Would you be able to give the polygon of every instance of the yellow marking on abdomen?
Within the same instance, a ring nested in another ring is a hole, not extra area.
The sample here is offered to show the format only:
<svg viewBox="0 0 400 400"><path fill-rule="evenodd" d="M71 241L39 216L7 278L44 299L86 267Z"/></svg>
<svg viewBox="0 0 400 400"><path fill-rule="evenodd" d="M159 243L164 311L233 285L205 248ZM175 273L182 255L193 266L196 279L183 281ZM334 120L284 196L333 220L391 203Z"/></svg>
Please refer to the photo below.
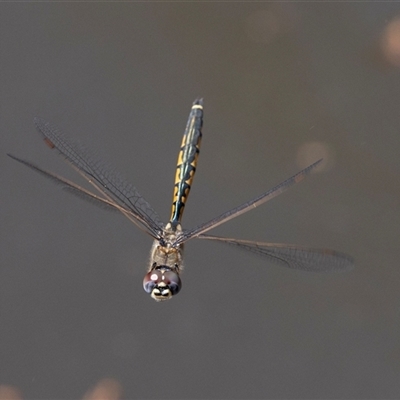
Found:
<svg viewBox="0 0 400 400"><path fill-rule="evenodd" d="M185 204L191 188L196 168L199 153L199 149L202 135L201 133L203 113L197 111L203 109L202 104L193 104L182 141L180 151L178 155L177 170L176 169L171 217L170 222L174 225L180 222Z"/></svg>

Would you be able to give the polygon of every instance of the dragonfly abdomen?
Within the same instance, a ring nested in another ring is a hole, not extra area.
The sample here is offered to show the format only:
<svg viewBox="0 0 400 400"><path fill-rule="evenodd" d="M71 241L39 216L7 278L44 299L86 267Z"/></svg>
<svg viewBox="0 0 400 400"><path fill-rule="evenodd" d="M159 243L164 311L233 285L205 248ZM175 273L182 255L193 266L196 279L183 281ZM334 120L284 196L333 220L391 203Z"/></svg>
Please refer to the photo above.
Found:
<svg viewBox="0 0 400 400"><path fill-rule="evenodd" d="M184 207L189 194L196 169L202 133L201 131L203 122L203 99L197 99L193 104L188 120L186 128L184 133L180 150L178 157L177 168L175 178L172 209L170 221L171 225L175 226L180 223L182 216Z"/></svg>

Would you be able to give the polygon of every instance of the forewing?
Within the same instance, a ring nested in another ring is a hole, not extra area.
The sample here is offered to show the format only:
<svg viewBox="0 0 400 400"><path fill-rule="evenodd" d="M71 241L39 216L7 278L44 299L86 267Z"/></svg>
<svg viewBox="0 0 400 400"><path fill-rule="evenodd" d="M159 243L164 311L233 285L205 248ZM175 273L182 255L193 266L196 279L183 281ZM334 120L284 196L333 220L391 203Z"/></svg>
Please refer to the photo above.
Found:
<svg viewBox="0 0 400 400"><path fill-rule="evenodd" d="M179 237L173 245L181 244L210 230L230 220L239 216L279 195L295 184L300 182L316 167L323 161L321 159L312 164L268 191L263 193L255 198L236 207L191 230L187 230L181 235Z"/></svg>
<svg viewBox="0 0 400 400"><path fill-rule="evenodd" d="M54 183L61 186L63 190L65 190L84 200L89 202L103 209L111 211L119 211L126 215L130 219L134 219L130 210L124 208L118 204L110 200L105 199L95 194L64 178L46 170L45 170L31 162L17 157L11 154L6 154L11 158L19 162L37 172L43 176L50 180Z"/></svg>
<svg viewBox="0 0 400 400"><path fill-rule="evenodd" d="M246 250L261 256L271 261L293 269L315 272L326 272L351 270L354 266L354 262L352 258L345 254L327 249L316 249L294 245L248 241L208 235L199 235L198 238L218 241L224 243L234 246L242 250Z"/></svg>
<svg viewBox="0 0 400 400"><path fill-rule="evenodd" d="M157 214L150 205L140 194L134 186L128 182L117 172L109 165L101 161L91 152L84 146L67 138L65 134L47 122L37 116L34 120L34 122L39 132L43 135L45 142L51 149L56 148L59 153L95 187L103 193L109 199L117 203L124 209L128 209L131 215L135 216L136 222L138 222L155 237L159 238L162 231L162 224Z"/></svg>

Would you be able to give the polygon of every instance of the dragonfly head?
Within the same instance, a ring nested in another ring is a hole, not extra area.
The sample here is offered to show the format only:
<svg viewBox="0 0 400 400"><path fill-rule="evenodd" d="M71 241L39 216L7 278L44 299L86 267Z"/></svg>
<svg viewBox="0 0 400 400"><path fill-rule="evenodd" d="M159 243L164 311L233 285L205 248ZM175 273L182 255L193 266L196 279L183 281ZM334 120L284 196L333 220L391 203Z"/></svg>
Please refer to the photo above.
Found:
<svg viewBox="0 0 400 400"><path fill-rule="evenodd" d="M146 274L143 280L143 285L144 289L147 293L151 294L151 297L157 301L169 300L172 296L177 294L180 290L182 285L179 275L168 267L164 266L158 266Z"/></svg>

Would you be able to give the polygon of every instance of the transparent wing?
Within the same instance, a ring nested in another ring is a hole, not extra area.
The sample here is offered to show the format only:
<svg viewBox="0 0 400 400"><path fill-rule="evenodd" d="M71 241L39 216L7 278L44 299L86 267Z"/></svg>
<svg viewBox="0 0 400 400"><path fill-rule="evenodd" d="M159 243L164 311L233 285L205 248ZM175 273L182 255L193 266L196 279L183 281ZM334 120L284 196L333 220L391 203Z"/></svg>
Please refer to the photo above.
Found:
<svg viewBox="0 0 400 400"><path fill-rule="evenodd" d="M293 269L316 272L346 271L354 268L354 262L352 258L345 254L327 249L315 249L294 245L271 243L249 241L206 235L199 235L198 238L217 241L231 245L243 250L249 251L256 254L264 257L272 262L280 264Z"/></svg>
<svg viewBox="0 0 400 400"><path fill-rule="evenodd" d="M131 211L110 200L105 199L85 189L66 179L51 172L45 170L39 167L30 161L24 160L15 156L11 154L6 154L11 158L21 163L35 171L59 185L65 190L84 200L89 202L103 209L110 211L118 211L122 212L125 216L133 222L136 223L136 216L133 215Z"/></svg>
<svg viewBox="0 0 400 400"><path fill-rule="evenodd" d="M68 180L49 171L45 170L31 162L17 157L11 154L7 153L9 157L19 162L37 172L50 180L54 183L60 185L65 190L81 198L102 208L116 210L121 208L116 204L106 199L104 199L98 196ZM130 211L125 209L125 213Z"/></svg>
<svg viewBox="0 0 400 400"><path fill-rule="evenodd" d="M120 211L125 210L131 216L130 220L156 238L160 239L162 231L162 224L157 214L150 205L140 194L134 186L128 182L117 172L111 167L100 160L84 146L67 138L62 132L39 117L35 117L34 122L38 130L44 137L45 142L51 149L55 148L84 178L98 190L112 203L119 205ZM76 190L76 186L74 188L70 190Z"/></svg>
<svg viewBox="0 0 400 400"><path fill-rule="evenodd" d="M247 202L230 210L191 230L184 231L172 245L179 245L212 229L228 221L241 215L273 198L287 190L290 187L300 182L316 167L322 162L322 158L281 183L270 190Z"/></svg>

